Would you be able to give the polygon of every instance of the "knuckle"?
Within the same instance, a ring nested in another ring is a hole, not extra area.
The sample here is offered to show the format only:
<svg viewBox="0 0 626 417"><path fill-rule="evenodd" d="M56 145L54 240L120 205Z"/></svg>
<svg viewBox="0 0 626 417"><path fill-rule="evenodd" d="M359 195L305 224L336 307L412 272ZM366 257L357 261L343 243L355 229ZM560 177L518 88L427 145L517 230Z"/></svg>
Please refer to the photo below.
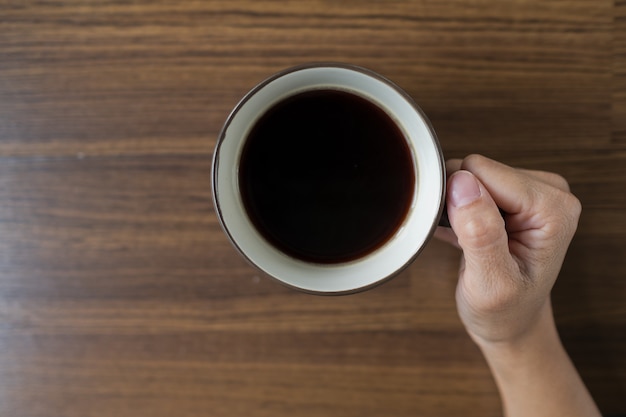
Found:
<svg viewBox="0 0 626 417"><path fill-rule="evenodd" d="M577 220L579 219L582 212L582 204L580 200L574 195L570 193L569 196L568 201L568 205L570 209L570 212L575 219Z"/></svg>
<svg viewBox="0 0 626 417"><path fill-rule="evenodd" d="M480 166L483 165L487 158L479 154L470 154L463 159L462 166L464 168L472 169Z"/></svg>
<svg viewBox="0 0 626 417"><path fill-rule="evenodd" d="M495 279L485 280L481 281L481 286L468 291L477 310L487 315L496 315L510 309L521 301L522 294L526 293L523 283L513 277L503 274L501 270Z"/></svg>
<svg viewBox="0 0 626 417"><path fill-rule="evenodd" d="M570 191L570 187L568 181L562 176L558 174L554 173L547 173L548 179L549 177L549 182L555 187L563 191L568 192Z"/></svg>
<svg viewBox="0 0 626 417"><path fill-rule="evenodd" d="M563 213L566 221L577 221L582 211L582 205L579 199L573 194L567 191L562 191L554 193L553 197L556 201L556 205L559 211Z"/></svg>
<svg viewBox="0 0 626 417"><path fill-rule="evenodd" d="M495 218L491 216L474 216L463 224L463 229L462 238L467 245L477 248L488 247L500 243L504 228L504 224L501 217Z"/></svg>
<svg viewBox="0 0 626 417"><path fill-rule="evenodd" d="M505 286L501 284L491 295L488 299L483 300L483 307L485 311L493 314L502 312L502 311L510 309L519 299L519 291L512 285Z"/></svg>
<svg viewBox="0 0 626 417"><path fill-rule="evenodd" d="M578 226L579 219L582 212L582 205L580 201L577 197L570 193L568 193L564 198L564 204L566 208L565 212L567 213L567 224L569 233L572 237Z"/></svg>
<svg viewBox="0 0 626 417"><path fill-rule="evenodd" d="M551 214L546 217L546 223L544 229L547 237L551 238L561 236L571 238L576 230L582 210L582 205L579 199L570 192L560 191L552 194L550 201L546 201L546 211Z"/></svg>

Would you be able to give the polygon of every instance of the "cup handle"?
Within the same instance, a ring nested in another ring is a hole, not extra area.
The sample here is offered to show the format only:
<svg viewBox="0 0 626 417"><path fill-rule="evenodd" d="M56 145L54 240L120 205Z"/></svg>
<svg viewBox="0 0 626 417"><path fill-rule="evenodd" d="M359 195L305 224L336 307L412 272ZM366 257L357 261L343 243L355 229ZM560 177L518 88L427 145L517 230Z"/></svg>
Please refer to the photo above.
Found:
<svg viewBox="0 0 626 417"><path fill-rule="evenodd" d="M444 203L443 211L439 220L438 226L442 227L451 228L451 223L450 225L447 209L447 205L448 204Z"/></svg>

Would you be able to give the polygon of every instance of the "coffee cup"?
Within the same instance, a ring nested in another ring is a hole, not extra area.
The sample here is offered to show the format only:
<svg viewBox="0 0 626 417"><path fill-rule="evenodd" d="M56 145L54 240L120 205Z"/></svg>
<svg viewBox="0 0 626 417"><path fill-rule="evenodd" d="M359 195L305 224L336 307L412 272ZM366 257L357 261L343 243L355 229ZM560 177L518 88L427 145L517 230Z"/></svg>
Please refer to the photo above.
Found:
<svg viewBox="0 0 626 417"><path fill-rule="evenodd" d="M345 294L365 290L388 280L410 264L430 239L444 211L445 191L445 165L435 132L424 113L408 94L388 79L370 70L358 66L332 63L315 63L289 68L264 80L247 93L230 114L218 138L213 158L212 177L214 205L221 225L236 249L253 265L269 276L290 287L314 294Z"/></svg>

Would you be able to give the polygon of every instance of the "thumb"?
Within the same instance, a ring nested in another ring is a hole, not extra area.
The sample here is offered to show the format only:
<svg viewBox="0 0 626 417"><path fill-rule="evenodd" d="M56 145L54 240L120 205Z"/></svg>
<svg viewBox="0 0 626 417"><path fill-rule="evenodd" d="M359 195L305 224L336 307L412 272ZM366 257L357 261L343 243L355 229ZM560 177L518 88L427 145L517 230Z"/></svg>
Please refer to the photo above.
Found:
<svg viewBox="0 0 626 417"><path fill-rule="evenodd" d="M448 179L447 199L448 213L451 226L457 237L465 259L465 268L464 275L469 274L473 277L480 279L495 279L503 273L509 272L513 261L508 245L508 238L503 219L495 202L487 190L477 178L470 171L459 170Z"/></svg>

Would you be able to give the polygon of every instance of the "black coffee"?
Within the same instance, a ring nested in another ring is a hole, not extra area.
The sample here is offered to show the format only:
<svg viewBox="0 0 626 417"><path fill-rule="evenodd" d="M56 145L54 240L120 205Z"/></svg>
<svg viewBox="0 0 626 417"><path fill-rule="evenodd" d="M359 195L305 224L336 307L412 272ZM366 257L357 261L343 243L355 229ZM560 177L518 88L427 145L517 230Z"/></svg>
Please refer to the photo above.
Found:
<svg viewBox="0 0 626 417"><path fill-rule="evenodd" d="M240 191L247 214L261 235L278 249L291 256L309 262L330 264L354 260L377 249L393 236L404 220L412 201L415 179L413 160L404 135L387 113L366 99L344 91L324 89L303 92L287 98L270 108L254 125L247 138L240 161L239 180Z"/></svg>

